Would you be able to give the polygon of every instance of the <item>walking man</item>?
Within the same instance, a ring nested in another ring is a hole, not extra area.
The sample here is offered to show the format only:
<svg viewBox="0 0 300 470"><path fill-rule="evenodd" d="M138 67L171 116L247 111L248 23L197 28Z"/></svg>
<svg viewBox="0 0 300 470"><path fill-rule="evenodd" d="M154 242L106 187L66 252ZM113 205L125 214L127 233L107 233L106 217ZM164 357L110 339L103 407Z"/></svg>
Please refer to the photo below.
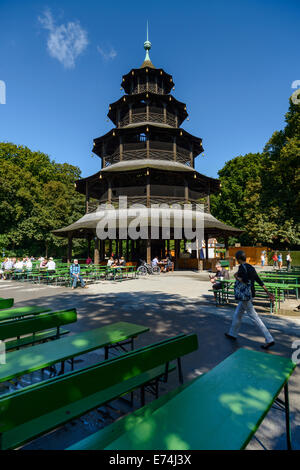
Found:
<svg viewBox="0 0 300 470"><path fill-rule="evenodd" d="M70 269L70 273L72 281L72 289L76 288L78 280L79 281L80 281L82 289L83 288L87 288L81 275L80 274L80 266L77 259L74 259L74 263L71 265Z"/></svg>
<svg viewBox="0 0 300 470"><path fill-rule="evenodd" d="M261 346L263 349L267 349L275 344L274 339L260 318L255 310L251 299L249 300L240 300L234 313L231 327L229 333L225 333L226 337L235 341L239 332L244 313L247 312L251 319L259 329L265 338L265 344ZM256 281L265 291L271 300L274 301L274 296L268 291L263 282L259 277L254 267L247 263L246 262L246 255L244 251L241 250L237 252L235 256L240 266L237 273L235 273L235 277L237 280L246 284L250 281L251 283L251 289L252 299L255 295L254 282Z"/></svg>

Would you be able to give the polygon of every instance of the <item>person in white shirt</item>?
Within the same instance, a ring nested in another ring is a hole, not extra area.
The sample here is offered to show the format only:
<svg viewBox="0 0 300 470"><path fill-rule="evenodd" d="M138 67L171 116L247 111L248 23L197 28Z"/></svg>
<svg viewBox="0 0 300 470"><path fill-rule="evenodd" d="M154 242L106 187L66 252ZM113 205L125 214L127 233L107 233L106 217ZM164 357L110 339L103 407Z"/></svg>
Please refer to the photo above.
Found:
<svg viewBox="0 0 300 470"><path fill-rule="evenodd" d="M31 259L27 258L26 261L25 266L27 270L32 270L32 263Z"/></svg>
<svg viewBox="0 0 300 470"><path fill-rule="evenodd" d="M152 261L152 266L154 266L152 267L157 266L158 262L158 258L156 255Z"/></svg>
<svg viewBox="0 0 300 470"><path fill-rule="evenodd" d="M292 259L289 251L286 256L287 269L289 272L291 265Z"/></svg>
<svg viewBox="0 0 300 470"><path fill-rule="evenodd" d="M107 266L110 267L114 264L114 260L113 257L110 257L110 258L107 263Z"/></svg>
<svg viewBox="0 0 300 470"><path fill-rule="evenodd" d="M22 261L19 259L17 259L17 261L14 266L15 272L22 272L23 268L23 261Z"/></svg>
<svg viewBox="0 0 300 470"><path fill-rule="evenodd" d="M49 272L51 272L49 271L54 272L56 268L56 263L54 262L52 257L50 257L48 262L46 266L47 267L47 271Z"/></svg>

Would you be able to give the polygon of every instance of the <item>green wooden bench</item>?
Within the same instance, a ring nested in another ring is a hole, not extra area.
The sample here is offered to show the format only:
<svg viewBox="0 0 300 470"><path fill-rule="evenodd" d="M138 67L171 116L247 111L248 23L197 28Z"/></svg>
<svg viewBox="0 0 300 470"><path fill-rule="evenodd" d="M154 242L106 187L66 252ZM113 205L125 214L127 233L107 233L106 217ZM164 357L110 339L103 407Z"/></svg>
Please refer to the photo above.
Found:
<svg viewBox="0 0 300 470"><path fill-rule="evenodd" d="M52 310L49 308L34 306L25 306L27 307L8 308L10 309L2 310L0 312L0 322L8 320L16 319L14 320L25 318L25 317L38 315L42 313L50 312Z"/></svg>
<svg viewBox="0 0 300 470"><path fill-rule="evenodd" d="M143 388L149 383L162 377L167 380L171 361L177 360L179 377L182 383L183 379L180 357L195 351L198 347L197 335L180 335L180 336L138 349L81 370L69 372L65 374L11 393L0 396L0 449L15 448L72 420L94 409L129 393L136 389Z"/></svg>
<svg viewBox="0 0 300 470"><path fill-rule="evenodd" d="M130 343L133 351L134 344L133 341L139 335L149 331L148 327L125 322L119 322L59 339L59 348L55 342L49 342L36 345L32 348L12 351L7 354L6 363L0 366L0 382L4 382L38 370L44 369L58 363L62 365L61 373L64 373L64 363L68 360L95 350L101 348L105 348L105 357L107 358L109 349L118 346L124 350L125 345Z"/></svg>
<svg viewBox="0 0 300 470"><path fill-rule="evenodd" d="M6 321L0 323L0 340L5 341L5 347L7 351L31 344L33 345L38 342L44 341L50 339L58 339L63 335L68 333L70 331L60 328L64 325L72 323L77 321L77 314L76 309L69 309L60 311L41 314L33 318L15 319Z"/></svg>
<svg viewBox="0 0 300 470"><path fill-rule="evenodd" d="M237 450L245 448L279 395L280 391L284 389L285 402L279 401L280 405L284 404L286 419L287 445L291 449L288 390L288 380L296 366L290 359L275 355L244 349L239 349L210 371L202 376L168 394L68 448L70 450L113 449L124 450Z"/></svg>
<svg viewBox="0 0 300 470"><path fill-rule="evenodd" d="M0 298L0 307L1 311L3 309L7 309L11 308L14 304L14 300L13 298L9 298L5 299L4 298Z"/></svg>

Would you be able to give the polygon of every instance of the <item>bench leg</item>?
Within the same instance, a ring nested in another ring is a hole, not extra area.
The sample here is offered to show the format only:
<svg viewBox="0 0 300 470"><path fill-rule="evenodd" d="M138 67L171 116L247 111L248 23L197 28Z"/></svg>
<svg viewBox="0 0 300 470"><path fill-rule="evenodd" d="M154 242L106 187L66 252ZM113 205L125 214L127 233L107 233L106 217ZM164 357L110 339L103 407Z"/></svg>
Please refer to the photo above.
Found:
<svg viewBox="0 0 300 470"><path fill-rule="evenodd" d="M109 350L108 346L105 346L105 360L109 359L108 358L108 354Z"/></svg>
<svg viewBox="0 0 300 470"><path fill-rule="evenodd" d="M182 371L181 358L179 358L181 357L177 358L178 369L178 373L179 379L180 384L183 384L183 375Z"/></svg>
<svg viewBox="0 0 300 470"><path fill-rule="evenodd" d="M145 386L142 386L141 389L141 406L142 408L145 404Z"/></svg>
<svg viewBox="0 0 300 470"><path fill-rule="evenodd" d="M286 430L287 440L287 448L288 450L292 450L291 434L290 421L289 399L288 388L288 383L286 383L284 387L285 407Z"/></svg>

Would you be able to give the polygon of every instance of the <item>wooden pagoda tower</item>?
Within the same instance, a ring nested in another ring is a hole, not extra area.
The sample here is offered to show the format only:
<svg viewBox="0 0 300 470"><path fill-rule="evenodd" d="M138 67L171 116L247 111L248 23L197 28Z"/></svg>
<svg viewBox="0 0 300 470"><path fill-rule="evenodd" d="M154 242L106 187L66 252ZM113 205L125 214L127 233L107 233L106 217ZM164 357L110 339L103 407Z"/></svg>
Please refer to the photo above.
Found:
<svg viewBox="0 0 300 470"><path fill-rule="evenodd" d="M122 78L121 86L125 93L120 99L109 106L108 116L115 127L103 136L94 139L93 152L101 159L101 170L95 174L76 181L76 190L85 195L86 200L84 216L72 225L53 232L59 236L67 236L69 240L68 259L71 259L72 237L86 238L90 242L95 241L94 260L96 264L104 259L105 253L112 252L112 240L98 240L96 236L97 208L99 204L109 203L118 208L119 196L127 196L128 205L138 202L150 208L152 204L194 204L205 202L205 232L206 246L208 237L221 236L228 240L228 236L238 234L239 230L224 224L213 217L210 213L209 195L219 191L220 185L219 180L205 176L195 170L195 159L203 152L202 139L188 133L181 126L188 115L186 105L172 96L171 92L174 86L173 77L160 68L156 68L152 63L149 56L151 45L148 35L144 45L146 52L145 60L139 68L134 68ZM149 235L148 240L126 240L126 253L122 253L128 260L128 252L137 259L141 257L150 262L154 255L160 254L169 249L169 240L151 240ZM115 245L115 252L120 256L124 245L117 235ZM179 256L180 240L175 240L175 255Z"/></svg>

